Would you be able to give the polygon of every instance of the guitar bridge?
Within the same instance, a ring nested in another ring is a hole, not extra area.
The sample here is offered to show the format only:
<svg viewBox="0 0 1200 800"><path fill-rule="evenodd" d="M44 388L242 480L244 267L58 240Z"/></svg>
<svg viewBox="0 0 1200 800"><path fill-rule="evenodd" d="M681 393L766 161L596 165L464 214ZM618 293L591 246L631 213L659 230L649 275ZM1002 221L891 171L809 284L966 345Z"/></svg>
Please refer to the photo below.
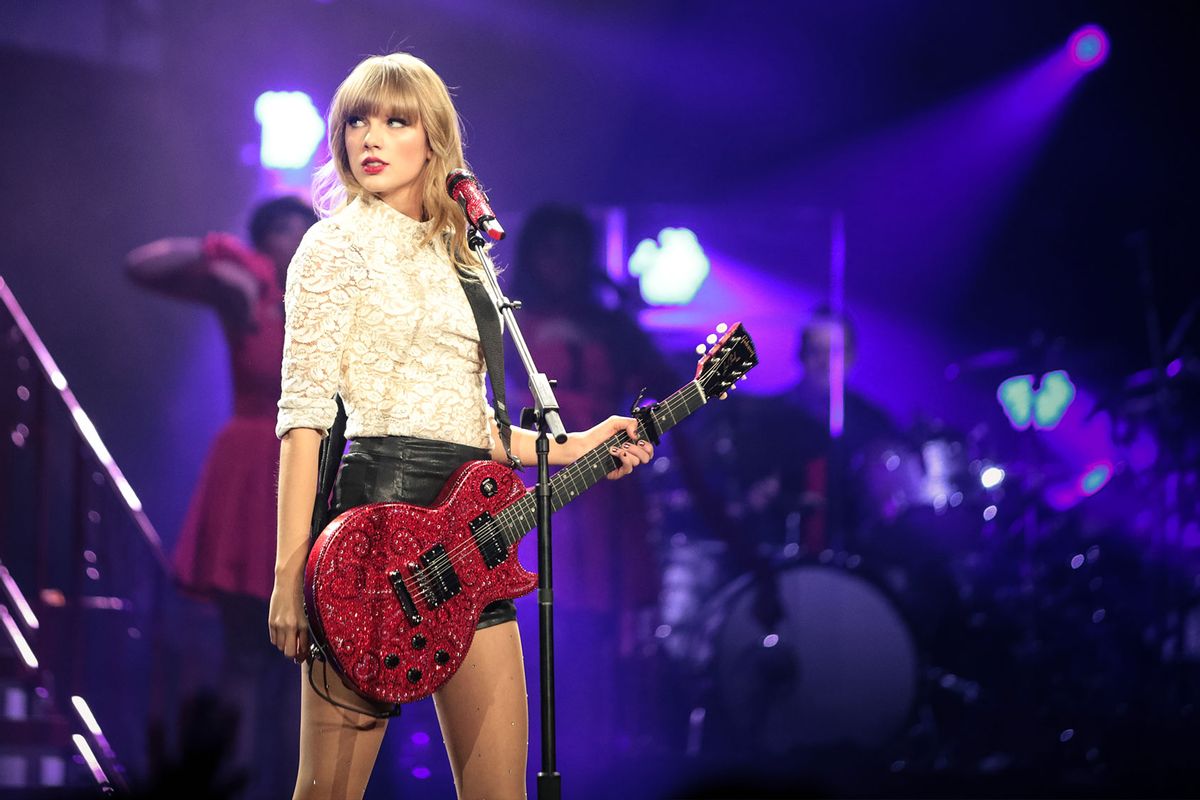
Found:
<svg viewBox="0 0 1200 800"><path fill-rule="evenodd" d="M402 573L397 569L388 573L388 579L407 619L411 624L416 625L422 623L422 618L408 589L404 582Z"/></svg>

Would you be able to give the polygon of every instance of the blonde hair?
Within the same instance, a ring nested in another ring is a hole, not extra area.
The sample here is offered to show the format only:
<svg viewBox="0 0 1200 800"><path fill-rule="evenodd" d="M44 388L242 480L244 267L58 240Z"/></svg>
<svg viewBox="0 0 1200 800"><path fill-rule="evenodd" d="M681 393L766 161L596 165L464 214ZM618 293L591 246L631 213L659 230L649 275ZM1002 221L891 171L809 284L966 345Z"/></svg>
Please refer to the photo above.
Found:
<svg viewBox="0 0 1200 800"><path fill-rule="evenodd" d="M346 124L349 117L376 115L402 117L423 124L432 156L423 168L422 211L433 224L422 245L440 237L454 266L469 276L477 274L482 267L467 246L467 224L464 216L445 188L445 177L456 168L469 169L463 154L461 124L445 83L423 60L406 52L370 57L359 63L339 86L334 95L327 117L329 160L316 171L313 181L314 208L321 217L330 216L352 200L370 194L352 174L345 139Z"/></svg>

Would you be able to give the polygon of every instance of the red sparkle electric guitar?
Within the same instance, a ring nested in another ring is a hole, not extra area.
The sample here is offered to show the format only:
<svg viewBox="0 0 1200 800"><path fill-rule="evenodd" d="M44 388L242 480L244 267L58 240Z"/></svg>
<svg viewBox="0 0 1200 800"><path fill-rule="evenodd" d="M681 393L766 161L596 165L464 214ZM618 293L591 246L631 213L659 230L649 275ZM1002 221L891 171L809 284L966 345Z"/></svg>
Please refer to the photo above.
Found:
<svg viewBox="0 0 1200 800"><path fill-rule="evenodd" d="M521 596L536 588L537 577L523 568L516 555L517 543L536 523L535 498L509 467L494 461L471 461L451 475L432 508L398 503L367 504L338 515L317 537L306 564L305 597L310 630L322 656L361 696L382 703L404 703L427 697L443 685L459 668L471 643L481 611L491 602ZM664 400L642 410L638 435L653 440L715 397L723 394L758 363L752 339L739 322L733 326L699 359L695 379ZM615 467L609 450L630 438L622 431L558 472L551 480L553 510L559 509L600 480Z"/></svg>

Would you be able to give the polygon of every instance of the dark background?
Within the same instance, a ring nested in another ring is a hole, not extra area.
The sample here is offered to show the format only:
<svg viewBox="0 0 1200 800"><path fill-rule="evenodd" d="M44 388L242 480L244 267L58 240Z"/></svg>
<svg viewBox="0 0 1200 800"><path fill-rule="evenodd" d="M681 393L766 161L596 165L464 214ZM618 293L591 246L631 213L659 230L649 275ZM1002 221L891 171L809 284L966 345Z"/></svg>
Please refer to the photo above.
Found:
<svg viewBox="0 0 1200 800"><path fill-rule="evenodd" d="M0 276L9 283L170 547L211 436L229 413L229 381L220 330L207 310L163 301L131 286L121 274L124 253L158 236L244 230L246 213L266 186L260 169L244 157L258 142L252 101L269 89L303 89L323 110L340 80L365 55L404 49L425 58L453 88L466 128L467 156L500 207L522 212L547 199L604 207L693 209L699 218L731 220L730 238L747 240L737 259L782 286L824 287L825 277L795 270L782 208L840 209L846 219L848 302L866 321L881 316L926 338L863 340L868 396L922 395L925 411L954 415L936 385L894 386L880 382L894 363L939 377L946 361L993 348L1022 347L1039 336L1059 340L1071 366L1100 395L1151 362L1146 317L1150 299L1165 337L1200 293L1195 254L1200 166L1194 62L1200 26L1192 3L881 0L725 3L667 2L437 2L226 0L193 3L113 0L0 6L0 152L5 153L5 191L0 197ZM1088 21L1104 26L1113 47L1106 65L1074 83L1041 124L1009 141L1005 113L972 128L972 101L1031 70ZM983 129L1004 147L972 149L963 132Z"/></svg>

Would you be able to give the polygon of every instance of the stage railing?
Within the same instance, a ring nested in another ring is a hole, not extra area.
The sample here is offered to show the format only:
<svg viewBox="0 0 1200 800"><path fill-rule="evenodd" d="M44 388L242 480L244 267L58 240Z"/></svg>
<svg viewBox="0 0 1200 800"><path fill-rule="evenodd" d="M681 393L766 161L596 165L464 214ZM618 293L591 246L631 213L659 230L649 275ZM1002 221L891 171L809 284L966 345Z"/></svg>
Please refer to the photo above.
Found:
<svg viewBox="0 0 1200 800"><path fill-rule="evenodd" d="M161 542L140 501L8 285L0 278L0 520L0 618L10 647L8 659L0 657L0 680L8 692L27 697L5 721L17 743L0 742L17 769L5 778L6 786L40 787L94 781L120 788L126 785L125 775L145 774L148 722L163 712L163 666L159 646L170 585L168 563ZM61 771L54 767L55 752L65 754ZM75 751L83 758L86 770L73 766Z"/></svg>

